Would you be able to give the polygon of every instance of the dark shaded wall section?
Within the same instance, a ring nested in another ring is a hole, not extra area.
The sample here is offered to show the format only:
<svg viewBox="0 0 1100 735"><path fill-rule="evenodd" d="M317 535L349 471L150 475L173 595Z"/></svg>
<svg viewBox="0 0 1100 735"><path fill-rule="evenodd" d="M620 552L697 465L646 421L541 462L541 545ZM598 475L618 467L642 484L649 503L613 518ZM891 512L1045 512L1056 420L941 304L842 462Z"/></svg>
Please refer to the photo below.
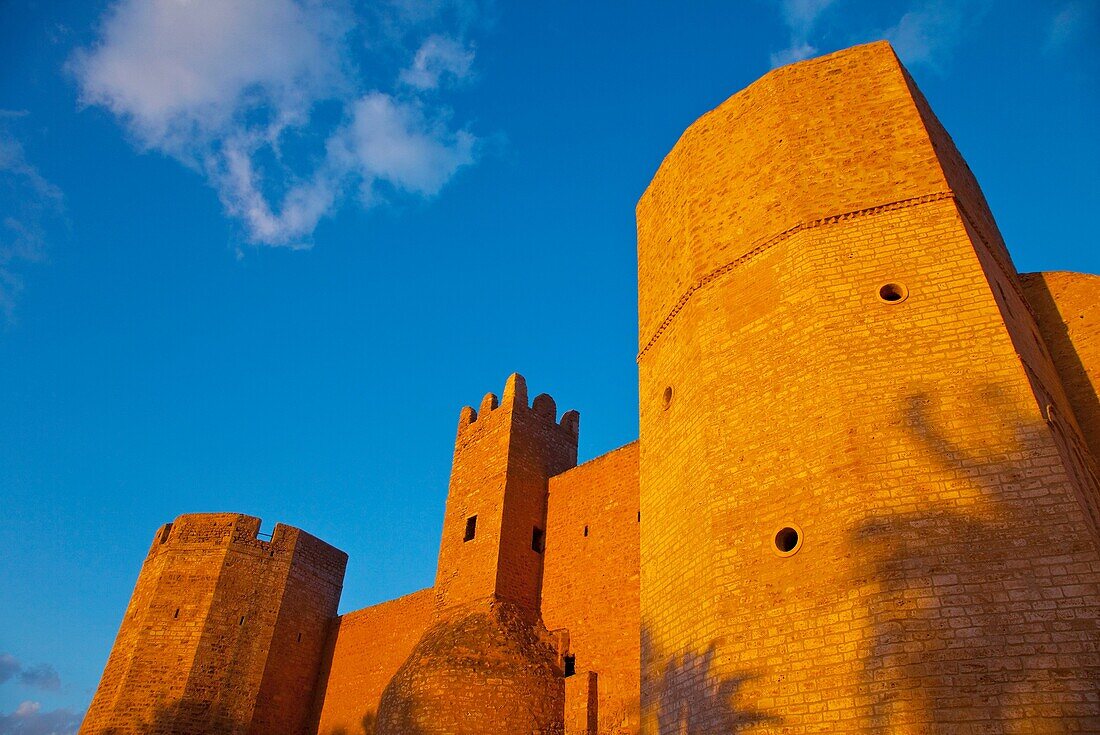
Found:
<svg viewBox="0 0 1100 735"><path fill-rule="evenodd" d="M1022 273L1020 280L1026 298L1033 311L1042 337L1046 344L1078 423L1093 457L1100 457L1100 402L1096 389L1100 382L1100 276L1068 272Z"/></svg>

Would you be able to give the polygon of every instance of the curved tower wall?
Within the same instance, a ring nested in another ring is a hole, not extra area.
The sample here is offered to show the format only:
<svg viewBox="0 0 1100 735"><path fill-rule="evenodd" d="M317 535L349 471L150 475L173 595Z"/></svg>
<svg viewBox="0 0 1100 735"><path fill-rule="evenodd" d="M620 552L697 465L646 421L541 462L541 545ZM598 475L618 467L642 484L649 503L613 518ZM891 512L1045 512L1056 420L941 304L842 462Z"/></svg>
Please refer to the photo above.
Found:
<svg viewBox="0 0 1100 735"><path fill-rule="evenodd" d="M1095 480L1076 423L974 178L887 45L881 42L776 70L694 123L668 155L639 203L641 613L643 732L801 732L915 731L951 727L1013 728L1097 724L1100 712L1093 696L1100 596ZM800 533L793 554L776 548L776 532L789 526ZM885 302L878 294L887 283L905 298Z"/></svg>
<svg viewBox="0 0 1100 735"><path fill-rule="evenodd" d="M238 514L194 514L182 516L158 530L143 566L98 689L81 728L81 734L140 734L185 732L295 734L305 731L329 621L335 616L347 555L298 529L277 524L270 540L259 539L260 519Z"/></svg>

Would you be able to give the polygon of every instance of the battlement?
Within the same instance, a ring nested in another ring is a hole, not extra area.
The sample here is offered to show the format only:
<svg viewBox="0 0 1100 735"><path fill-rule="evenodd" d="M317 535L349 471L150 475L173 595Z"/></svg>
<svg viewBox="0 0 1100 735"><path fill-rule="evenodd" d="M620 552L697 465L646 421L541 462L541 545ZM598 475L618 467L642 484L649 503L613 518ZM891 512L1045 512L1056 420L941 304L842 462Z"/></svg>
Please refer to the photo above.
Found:
<svg viewBox="0 0 1100 735"><path fill-rule="evenodd" d="M338 586L342 584L343 575L347 559L346 553L299 529L282 523L277 523L270 535L261 533L262 520L258 517L237 513L196 513L182 515L159 528L155 535L149 553L151 559L169 550L195 550L225 548L259 557L290 562L310 568L314 573Z"/></svg>
<svg viewBox="0 0 1100 735"><path fill-rule="evenodd" d="M538 394L529 405L526 381L520 373L513 373L507 379L501 400L492 391L485 394L478 409L468 406L463 407L460 412L458 430L459 436L472 426L485 427L491 417L522 411L540 418L547 424L556 425L571 435L576 436L579 431L579 412L575 410L566 411L557 421L557 406L553 398L546 393Z"/></svg>

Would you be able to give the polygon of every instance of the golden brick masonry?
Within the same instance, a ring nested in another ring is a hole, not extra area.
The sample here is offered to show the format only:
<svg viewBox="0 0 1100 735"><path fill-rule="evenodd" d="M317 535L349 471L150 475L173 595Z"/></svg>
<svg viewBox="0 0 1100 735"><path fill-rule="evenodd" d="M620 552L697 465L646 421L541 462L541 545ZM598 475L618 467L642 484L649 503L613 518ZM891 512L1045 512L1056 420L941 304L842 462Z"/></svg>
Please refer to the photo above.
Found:
<svg viewBox="0 0 1100 735"><path fill-rule="evenodd" d="M693 123L668 155L638 205L640 440L576 467L579 418L543 394L529 402L524 380L513 374L502 393L461 411L435 587L337 617L346 555L303 532L279 525L270 541L257 538L258 519L232 514L186 515L158 531L81 732L360 735L834 733L1100 733L1100 496L1094 461L1100 446L1100 278L1072 273L1017 274L975 178L887 43L875 43L775 70Z"/></svg>

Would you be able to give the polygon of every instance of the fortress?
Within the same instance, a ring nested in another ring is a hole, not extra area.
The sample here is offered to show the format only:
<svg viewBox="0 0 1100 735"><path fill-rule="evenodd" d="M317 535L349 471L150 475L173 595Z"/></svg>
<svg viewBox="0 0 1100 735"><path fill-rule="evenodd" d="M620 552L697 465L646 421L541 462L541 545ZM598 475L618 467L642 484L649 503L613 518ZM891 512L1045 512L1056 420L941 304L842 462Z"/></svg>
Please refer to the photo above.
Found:
<svg viewBox="0 0 1100 735"><path fill-rule="evenodd" d="M156 532L81 734L399 735L685 735L748 733L1100 733L1100 406L1100 277L1068 273L1018 274L971 171L888 44L874 43L774 70L691 125L667 156L638 204L640 440L576 466L579 417L544 394L530 399L521 376L460 413L435 586L373 607L336 615L347 555L302 531L278 524L270 539L259 537L259 519L239 514L186 514Z"/></svg>

